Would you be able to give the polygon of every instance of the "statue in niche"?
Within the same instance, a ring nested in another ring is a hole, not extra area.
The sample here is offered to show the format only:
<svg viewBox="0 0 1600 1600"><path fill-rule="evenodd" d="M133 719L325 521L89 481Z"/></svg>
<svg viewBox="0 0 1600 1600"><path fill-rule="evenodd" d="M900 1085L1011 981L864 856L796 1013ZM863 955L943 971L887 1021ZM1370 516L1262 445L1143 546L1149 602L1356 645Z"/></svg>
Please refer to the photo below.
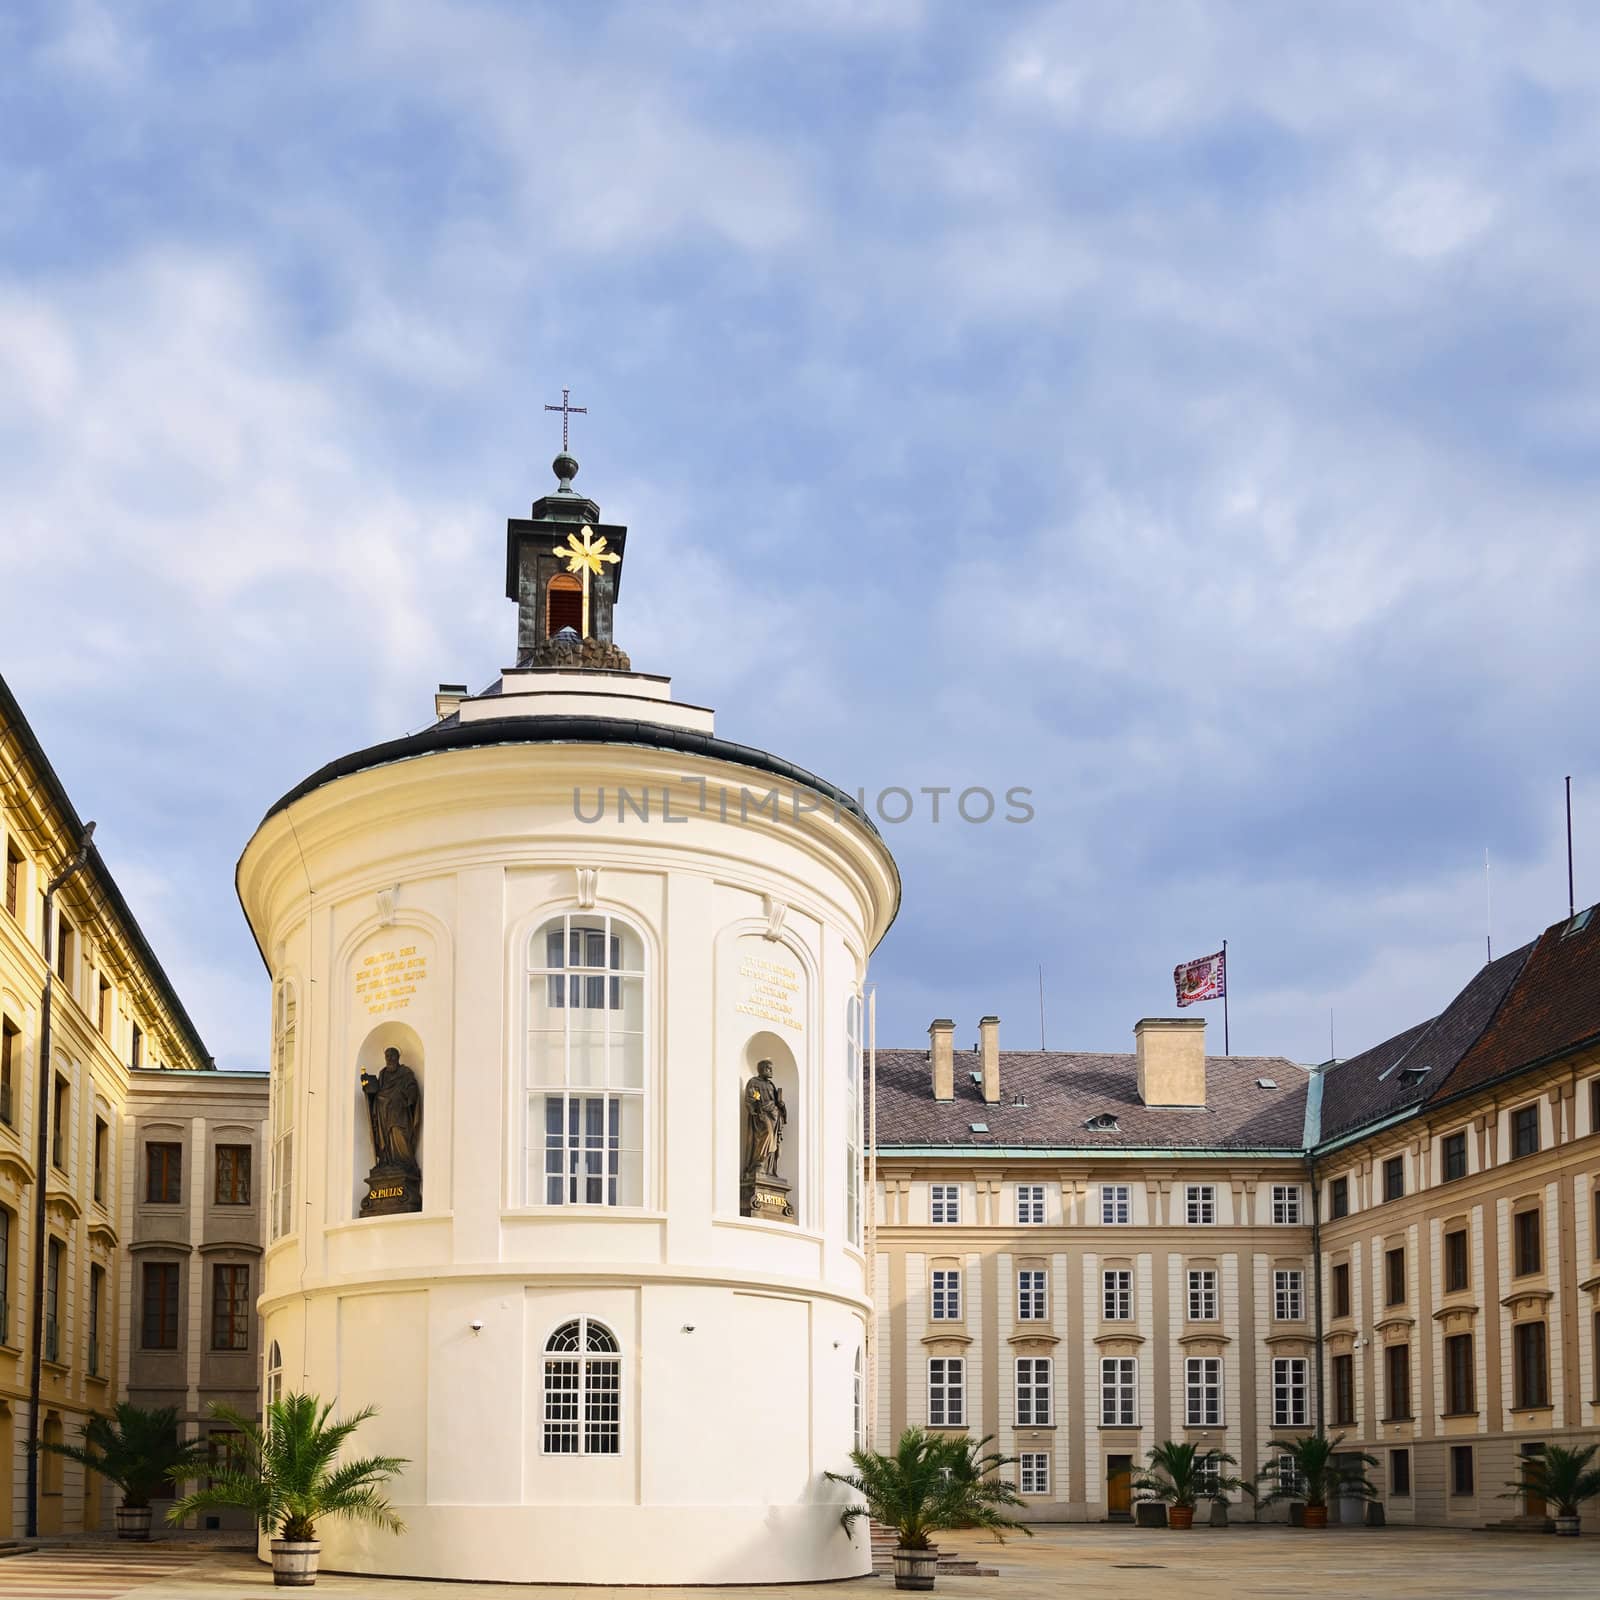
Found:
<svg viewBox="0 0 1600 1600"><path fill-rule="evenodd" d="M393 1047L385 1049L385 1064L377 1075L362 1071L360 1081L367 1105L374 1160L360 1208L361 1216L415 1212L421 1209L421 1172L417 1157L421 1109L421 1089L414 1072L401 1061L399 1050Z"/></svg>
<svg viewBox="0 0 1600 1600"><path fill-rule="evenodd" d="M780 1171L780 1159L789 1116L781 1087L773 1081L773 1063L768 1058L757 1062L757 1072L744 1085L744 1154L741 1181L741 1215L791 1220L796 1216L789 1196L790 1184Z"/></svg>

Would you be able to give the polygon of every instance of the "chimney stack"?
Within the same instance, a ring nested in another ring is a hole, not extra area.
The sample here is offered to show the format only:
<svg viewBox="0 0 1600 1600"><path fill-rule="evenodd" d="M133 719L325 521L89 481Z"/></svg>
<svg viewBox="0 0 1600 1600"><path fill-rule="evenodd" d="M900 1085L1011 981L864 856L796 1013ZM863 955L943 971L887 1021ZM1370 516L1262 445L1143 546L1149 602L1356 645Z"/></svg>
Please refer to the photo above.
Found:
<svg viewBox="0 0 1600 1600"><path fill-rule="evenodd" d="M999 1104L1001 1095L998 1032L999 1020L997 1016L990 1015L981 1019L979 1024L983 1099L986 1104L993 1105Z"/></svg>
<svg viewBox="0 0 1600 1600"><path fill-rule="evenodd" d="M1146 1106L1203 1108L1206 1103L1205 1056L1205 1019L1143 1018L1135 1026L1138 1095Z"/></svg>
<svg viewBox="0 0 1600 1600"><path fill-rule="evenodd" d="M954 1021L949 1019L936 1019L929 1026L933 1097L937 1101L954 1101L954 1089L953 1039Z"/></svg>

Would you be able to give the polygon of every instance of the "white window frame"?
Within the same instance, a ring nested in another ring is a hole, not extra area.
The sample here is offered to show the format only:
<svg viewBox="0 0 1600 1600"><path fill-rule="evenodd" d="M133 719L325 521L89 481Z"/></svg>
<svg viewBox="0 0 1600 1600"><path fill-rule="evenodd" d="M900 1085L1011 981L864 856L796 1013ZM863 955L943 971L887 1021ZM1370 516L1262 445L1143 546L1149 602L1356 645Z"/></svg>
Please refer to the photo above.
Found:
<svg viewBox="0 0 1600 1600"><path fill-rule="evenodd" d="M1046 1496L1050 1495L1050 1456L1048 1452L1032 1451L1018 1453L1019 1477L1018 1492L1023 1495Z"/></svg>
<svg viewBox="0 0 1600 1600"><path fill-rule="evenodd" d="M1304 1318L1304 1272L1300 1269L1274 1269L1274 1321L1298 1321Z"/></svg>
<svg viewBox="0 0 1600 1600"><path fill-rule="evenodd" d="M1272 1224L1280 1226L1297 1226L1302 1224L1303 1212L1302 1186L1298 1184L1273 1184L1272 1189Z"/></svg>
<svg viewBox="0 0 1600 1600"><path fill-rule="evenodd" d="M1286 1451L1277 1453L1275 1462L1278 1492L1289 1499L1299 1499L1304 1497L1306 1485L1294 1457Z"/></svg>
<svg viewBox="0 0 1600 1600"><path fill-rule="evenodd" d="M1101 1396L1101 1426L1139 1426L1138 1361L1136 1357L1102 1357L1100 1364Z"/></svg>
<svg viewBox="0 0 1600 1600"><path fill-rule="evenodd" d="M1218 1356L1185 1357L1185 1414L1187 1427L1224 1427L1222 1361Z"/></svg>
<svg viewBox="0 0 1600 1600"><path fill-rule="evenodd" d="M927 1368L927 1394L928 1426L934 1427L964 1428L966 1424L965 1411L965 1359L961 1357L929 1357Z"/></svg>
<svg viewBox="0 0 1600 1600"><path fill-rule="evenodd" d="M541 1453L569 1459L596 1456L613 1459L622 1456L624 1388L621 1343L608 1323L582 1315L564 1320L547 1335L541 1348ZM575 1325L577 1329L575 1348L556 1348L556 1341ZM609 1343L609 1347L590 1348L591 1329ZM572 1439L573 1449L552 1448L552 1439ZM552 1388L553 1375L562 1381Z"/></svg>
<svg viewBox="0 0 1600 1600"><path fill-rule="evenodd" d="M294 1186L298 1015L297 992L294 980L284 979L279 983L271 1087L271 1143L268 1202L269 1240L274 1241L298 1232L294 1206Z"/></svg>
<svg viewBox="0 0 1600 1600"><path fill-rule="evenodd" d="M268 1404L274 1403L282 1398L283 1388L283 1360L280 1343L275 1339L270 1342L265 1365L266 1369L264 1389L265 1398Z"/></svg>
<svg viewBox="0 0 1600 1600"><path fill-rule="evenodd" d="M929 1305L930 1309L930 1320L938 1322L957 1321L962 1320L962 1273L960 1268L936 1268L931 1272Z"/></svg>
<svg viewBox="0 0 1600 1600"><path fill-rule="evenodd" d="M1133 1275L1130 1268L1109 1268L1102 1271L1102 1320L1109 1322L1133 1321Z"/></svg>
<svg viewBox="0 0 1600 1600"><path fill-rule="evenodd" d="M1273 1357L1272 1368L1273 1428L1301 1428L1309 1425L1308 1360L1302 1357Z"/></svg>
<svg viewBox="0 0 1600 1600"><path fill-rule="evenodd" d="M1110 1226L1132 1225L1132 1192L1130 1184L1107 1184L1100 1186L1101 1225Z"/></svg>
<svg viewBox="0 0 1600 1600"><path fill-rule="evenodd" d="M546 914L528 936L524 995L528 1010L523 1042L522 1149L522 1204L564 1211L642 1209L650 1199L650 979L649 944L638 925L605 909L586 912L570 908ZM533 993L538 986L551 993L560 985L561 1004L546 1003L546 1015L561 1015L561 1080L539 1078L534 1061L534 1036L556 1033L552 1026L534 1028ZM613 1033L623 1039L636 1030L613 1028L613 1014L626 1017L628 984L637 984L639 996L638 1084L612 1080ZM599 1082L584 1082L574 1072L573 1015L596 1011L603 1015L599 1056L605 1066ZM638 966L611 965L614 939L619 963L630 940L638 947ZM604 966L588 962L588 935L601 939ZM549 938L559 928L563 964L550 964ZM574 964L571 955L574 932L584 936L584 961ZM636 1106L637 1149L631 1147L627 1106ZM551 1133L549 1103L560 1102L559 1131ZM624 1198L631 1186L637 1198ZM592 999L597 984L601 1001Z"/></svg>
<svg viewBox="0 0 1600 1600"><path fill-rule="evenodd" d="M863 1346L857 1345L854 1358L852 1397L853 1406L852 1435L856 1449L865 1451L866 1447L865 1372Z"/></svg>
<svg viewBox="0 0 1600 1600"><path fill-rule="evenodd" d="M1187 1184L1185 1190L1185 1219L1188 1226L1210 1226L1216 1224L1216 1189L1214 1184Z"/></svg>
<svg viewBox="0 0 1600 1600"><path fill-rule="evenodd" d="M1044 1427L1053 1425L1053 1361L1046 1357L1017 1357L1014 1366L1015 1427Z"/></svg>
<svg viewBox="0 0 1600 1600"><path fill-rule="evenodd" d="M930 1222L935 1225L958 1225L960 1221L960 1196L961 1186L957 1184L936 1184L930 1184Z"/></svg>
<svg viewBox="0 0 1600 1600"><path fill-rule="evenodd" d="M1189 1320L1210 1322L1219 1320L1219 1299L1218 1274L1215 1268L1190 1268L1187 1275L1187 1303Z"/></svg>
<svg viewBox="0 0 1600 1600"><path fill-rule="evenodd" d="M1045 1221L1045 1186L1041 1184L1017 1184L1016 1189L1016 1220L1019 1225L1042 1225Z"/></svg>
<svg viewBox="0 0 1600 1600"><path fill-rule="evenodd" d="M846 1015L847 1057L847 1130L845 1207L847 1240L858 1249L863 1241L862 1205L863 1131L862 1090L864 1059L864 1003L859 993L852 993L847 1000Z"/></svg>
<svg viewBox="0 0 1600 1600"><path fill-rule="evenodd" d="M1047 1321L1049 1316L1048 1301L1048 1270L1039 1268L1021 1268L1017 1274L1017 1321Z"/></svg>

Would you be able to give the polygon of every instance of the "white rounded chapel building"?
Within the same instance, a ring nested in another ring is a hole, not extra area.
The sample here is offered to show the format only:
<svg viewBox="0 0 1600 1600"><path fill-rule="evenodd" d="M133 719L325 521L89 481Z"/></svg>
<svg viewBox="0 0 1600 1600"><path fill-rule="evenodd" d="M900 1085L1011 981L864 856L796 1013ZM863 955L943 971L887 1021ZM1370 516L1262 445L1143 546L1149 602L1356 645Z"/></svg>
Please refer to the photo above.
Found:
<svg viewBox="0 0 1600 1600"><path fill-rule="evenodd" d="M507 590L519 607L518 662L481 695L441 691L434 726L331 762L274 805L240 857L237 890L273 982L270 1220L261 1299L268 1396L308 1389L351 1409L377 1405L356 1446L409 1459L391 1497L408 1530L400 1535L323 1522L323 1566L366 1573L521 1582L707 1584L824 1580L868 1571L867 1535L839 1527L845 1492L825 1478L864 1436L869 1281L864 1253L862 996L868 958L896 913L900 884L890 852L853 799L765 751L717 738L710 710L672 702L667 680L634 672L611 636L626 535L572 488L575 460L555 461L560 487L508 526Z"/></svg>

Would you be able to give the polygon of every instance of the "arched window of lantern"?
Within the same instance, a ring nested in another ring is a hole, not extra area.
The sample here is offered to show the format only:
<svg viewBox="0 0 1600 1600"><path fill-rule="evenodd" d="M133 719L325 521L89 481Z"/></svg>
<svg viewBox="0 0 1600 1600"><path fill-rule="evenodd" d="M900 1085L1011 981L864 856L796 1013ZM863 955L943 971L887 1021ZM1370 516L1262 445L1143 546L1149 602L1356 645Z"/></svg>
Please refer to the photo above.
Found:
<svg viewBox="0 0 1600 1600"><path fill-rule="evenodd" d="M581 636L583 629L582 584L577 576L562 571L550 579L547 589L547 637L552 637L564 627L570 627Z"/></svg>
<svg viewBox="0 0 1600 1600"><path fill-rule="evenodd" d="M524 1204L536 1205L641 1206L645 1195L644 1153L646 1112L645 951L639 932L608 913L571 913L548 920L533 934L529 959L528 1024L525 1061Z"/></svg>
<svg viewBox="0 0 1600 1600"><path fill-rule="evenodd" d="M552 1333L545 1345L543 1451L549 1454L576 1455L617 1455L620 1451L621 1360L617 1338L603 1323L582 1316L563 1324Z"/></svg>

